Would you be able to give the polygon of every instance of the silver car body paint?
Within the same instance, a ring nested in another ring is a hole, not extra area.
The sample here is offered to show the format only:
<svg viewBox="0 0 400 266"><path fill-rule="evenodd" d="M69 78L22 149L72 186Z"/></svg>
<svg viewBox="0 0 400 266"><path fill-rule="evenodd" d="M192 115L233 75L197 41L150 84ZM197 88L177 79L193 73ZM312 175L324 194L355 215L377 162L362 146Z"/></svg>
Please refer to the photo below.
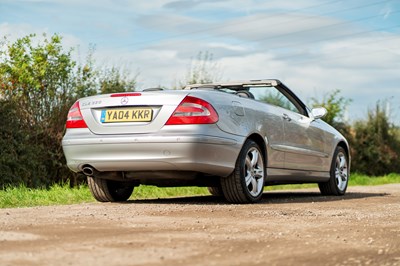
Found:
<svg viewBox="0 0 400 266"><path fill-rule="evenodd" d="M140 175L141 182L146 181L146 176L153 177L159 172L164 174L160 178L174 179L180 173L193 173L224 177L231 175L241 149L247 138L257 139L258 144L265 150L267 172L266 183L316 182L328 180L333 156L337 145L343 145L345 149L349 149L347 142L340 133L320 119L315 119L308 108L285 86L278 80L259 80L253 81L234 82L223 84L191 85L180 91L145 91L129 97L112 97L108 94L79 99L81 112L88 128L75 128L67 129L62 144L69 168L75 172L81 172L84 166L91 166L100 173L115 172L123 173L121 178L135 178ZM194 125L164 125L184 98L189 95L202 99L210 103L218 113L219 119L216 124ZM150 107L153 111L153 121L147 122L113 123L106 124L101 122L101 111L106 108L127 107ZM237 90L237 86L244 88L254 88L255 92L271 86L284 93L296 106L300 106L301 111L297 112L258 100L242 97L231 91ZM227 87L231 92L219 90Z"/></svg>

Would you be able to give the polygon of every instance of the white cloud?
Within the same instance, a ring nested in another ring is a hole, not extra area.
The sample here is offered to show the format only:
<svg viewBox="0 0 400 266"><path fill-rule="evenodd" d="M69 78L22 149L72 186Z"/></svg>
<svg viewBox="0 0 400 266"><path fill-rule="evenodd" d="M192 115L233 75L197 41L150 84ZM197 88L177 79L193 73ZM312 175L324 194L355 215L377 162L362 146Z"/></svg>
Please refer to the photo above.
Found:
<svg viewBox="0 0 400 266"><path fill-rule="evenodd" d="M220 42L209 42L207 45L208 47L212 49L216 48L220 48L232 51L240 52L244 52L248 50L246 46L244 45L234 45L226 43Z"/></svg>
<svg viewBox="0 0 400 266"><path fill-rule="evenodd" d="M196 11L209 10L221 10L238 12L238 9L245 14L254 13L260 12L260 10L294 10L306 8L314 6L319 6L322 4L316 0L305 0L291 1L271 0L267 1L249 0L183 0L179 0L177 1L167 1L167 3L163 5L164 8L171 9L177 11L193 10L194 8Z"/></svg>
<svg viewBox="0 0 400 266"><path fill-rule="evenodd" d="M392 12L392 8L388 7L390 6L386 6L380 10L380 14L384 17L382 18L386 20L389 17Z"/></svg>
<svg viewBox="0 0 400 266"><path fill-rule="evenodd" d="M275 16L267 15L258 15L240 18L224 22L225 27L219 28L213 32L214 37L226 36L237 39L238 41L245 42L249 41L258 43L261 48L274 49L285 47L297 47L307 45L312 45L318 41L351 33L351 26L342 24L345 22L336 19L298 14L275 14Z"/></svg>
<svg viewBox="0 0 400 266"><path fill-rule="evenodd" d="M162 6L165 8L175 10L184 10L198 8L205 5L215 5L216 3L223 2L229 2L226 0L180 0L176 1L173 1L169 2Z"/></svg>
<svg viewBox="0 0 400 266"><path fill-rule="evenodd" d="M136 19L137 24L146 28L154 30L161 32L177 33L184 34L188 32L194 32L205 28L208 26L203 21L186 16L171 14L165 13L167 14L157 14L145 15L141 16Z"/></svg>
<svg viewBox="0 0 400 266"><path fill-rule="evenodd" d="M3 36L7 37L8 40L12 42L18 39L19 38L26 36L30 34L35 34L40 35L45 32L47 32L47 28L36 28L32 26L29 24L24 23L20 24L11 24L6 22L0 24L0 31L2 35Z"/></svg>
<svg viewBox="0 0 400 266"><path fill-rule="evenodd" d="M49 32L48 28L40 28L34 27L28 24L24 23L19 24L1 23L0 26L0 30L1 34L7 38L11 42L13 42L20 38L27 36L34 33L39 41L42 38L43 34L50 36L54 33ZM67 48L74 48L78 46L84 45L84 43L78 38L73 35L60 33L63 38L63 45Z"/></svg>

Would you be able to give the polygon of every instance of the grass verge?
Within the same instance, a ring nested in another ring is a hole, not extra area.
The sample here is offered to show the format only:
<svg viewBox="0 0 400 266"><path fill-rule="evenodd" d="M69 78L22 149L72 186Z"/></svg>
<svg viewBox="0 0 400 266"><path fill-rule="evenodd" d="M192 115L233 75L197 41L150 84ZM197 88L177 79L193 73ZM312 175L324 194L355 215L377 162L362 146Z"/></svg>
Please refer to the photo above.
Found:
<svg viewBox="0 0 400 266"><path fill-rule="evenodd" d="M9 187L0 191L0 208L30 207L34 206L61 205L82 203L95 201L92 196L87 186L81 186L71 189L67 184L61 185L56 184L48 189L31 189L23 186L15 187ZM140 186L135 189L131 199L148 199L184 196L209 195L207 188L195 187L186 187L160 188L152 186ZM392 174L380 177L370 177L358 174L351 174L349 186L365 186L380 185L394 183L400 183L400 174ZM317 184L304 184L303 185L265 186L265 191L286 189L316 188Z"/></svg>
<svg viewBox="0 0 400 266"><path fill-rule="evenodd" d="M31 189L21 185L17 187L8 187L4 190L0 190L0 208L27 207L53 205L64 205L77 203L90 202L94 201L94 200L87 186L80 186L72 189L66 184L62 185L56 184L47 189Z"/></svg>

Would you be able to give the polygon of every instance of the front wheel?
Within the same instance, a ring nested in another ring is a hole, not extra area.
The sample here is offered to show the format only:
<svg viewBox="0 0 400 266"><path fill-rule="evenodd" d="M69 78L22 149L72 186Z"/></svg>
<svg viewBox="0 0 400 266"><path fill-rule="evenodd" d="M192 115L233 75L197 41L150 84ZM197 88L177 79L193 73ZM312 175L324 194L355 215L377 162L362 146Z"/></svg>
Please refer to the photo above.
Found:
<svg viewBox="0 0 400 266"><path fill-rule="evenodd" d="M133 185L125 182L121 182L112 180L108 180L89 176L87 178L89 188L93 196L97 201L104 202L115 202L124 201L128 200L131 195L133 191L134 187Z"/></svg>
<svg viewBox="0 0 400 266"><path fill-rule="evenodd" d="M258 201L261 199L263 192L265 176L264 157L262 152L258 145L253 140L247 140L243 146L236 163L235 168L232 174L225 178L221 178L221 185L223 193L227 201L234 203L253 203Z"/></svg>
<svg viewBox="0 0 400 266"><path fill-rule="evenodd" d="M335 151L331 166L330 174L330 178L328 182L318 183L320 191L323 195L344 195L346 191L348 185L349 177L349 173L348 156L346 152L342 147L338 146Z"/></svg>

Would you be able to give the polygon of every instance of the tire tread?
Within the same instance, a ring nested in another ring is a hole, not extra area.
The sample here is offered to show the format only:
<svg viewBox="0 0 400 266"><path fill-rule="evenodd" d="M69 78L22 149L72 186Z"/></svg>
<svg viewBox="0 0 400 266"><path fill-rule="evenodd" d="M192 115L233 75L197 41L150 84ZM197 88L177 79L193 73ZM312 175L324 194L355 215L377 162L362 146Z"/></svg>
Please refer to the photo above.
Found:
<svg viewBox="0 0 400 266"><path fill-rule="evenodd" d="M335 168L336 156L337 156L339 152L341 152L346 155L346 160L348 160L348 156L345 150L340 146L338 146L335 151L332 161L330 172L330 179L326 182L322 183L318 183L319 189L322 195L328 196L332 195L333 196L340 196L345 194L346 188L342 193L337 187L335 177Z"/></svg>
<svg viewBox="0 0 400 266"><path fill-rule="evenodd" d="M208 192L209 190L210 194L214 196L219 197L223 196L223 194L221 186L217 186L213 187L208 187Z"/></svg>
<svg viewBox="0 0 400 266"><path fill-rule="evenodd" d="M221 187L225 198L228 202L235 203L250 203L259 201L260 197L255 198L246 195L246 193L243 188L242 182L243 182L241 174L242 168L241 163L249 148L253 146L259 147L255 142L251 140L247 140L244 145L239 155L236 163L235 168L231 175L225 178L221 178Z"/></svg>
<svg viewBox="0 0 400 266"><path fill-rule="evenodd" d="M117 192L113 192L112 189L112 181L104 179L88 176L87 178L88 184L89 190L90 188L91 193L96 200L100 202L106 202L125 201L128 199L131 194L133 190L133 185L132 187L128 187L127 186L126 191L121 192L124 194L118 194Z"/></svg>

